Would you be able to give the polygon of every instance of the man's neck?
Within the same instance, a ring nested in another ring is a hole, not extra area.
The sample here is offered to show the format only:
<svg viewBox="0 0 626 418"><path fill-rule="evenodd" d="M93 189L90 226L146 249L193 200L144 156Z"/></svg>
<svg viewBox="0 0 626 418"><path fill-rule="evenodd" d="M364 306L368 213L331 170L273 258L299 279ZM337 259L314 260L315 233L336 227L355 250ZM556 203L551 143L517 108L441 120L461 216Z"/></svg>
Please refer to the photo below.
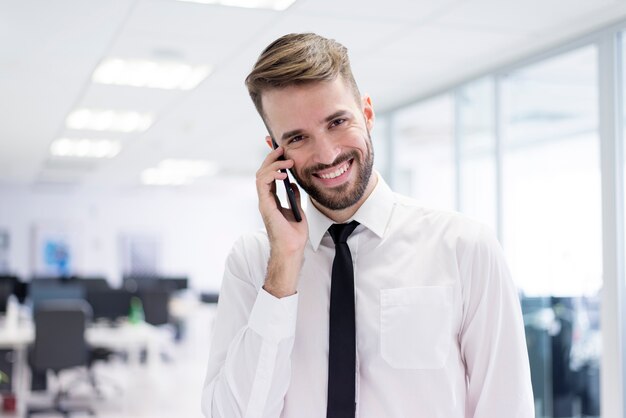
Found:
<svg viewBox="0 0 626 418"><path fill-rule="evenodd" d="M344 209L338 210L333 210L325 207L313 199L311 197L311 201L316 208L323 214L332 220L336 223L344 223L352 217L369 197L376 186L378 181L378 175L375 171L370 177L367 187L362 197L353 205Z"/></svg>

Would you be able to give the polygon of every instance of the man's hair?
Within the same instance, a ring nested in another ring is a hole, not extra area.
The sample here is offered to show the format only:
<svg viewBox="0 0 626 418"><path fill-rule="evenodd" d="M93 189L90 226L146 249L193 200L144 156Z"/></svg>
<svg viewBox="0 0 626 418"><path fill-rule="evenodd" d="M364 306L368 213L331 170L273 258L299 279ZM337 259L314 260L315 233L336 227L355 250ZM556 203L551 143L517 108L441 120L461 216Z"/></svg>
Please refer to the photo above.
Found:
<svg viewBox="0 0 626 418"><path fill-rule="evenodd" d="M333 81L340 74L352 90L357 101L360 102L360 93L351 70L347 48L335 40L325 38L314 33L287 34L272 42L260 55L251 72L246 78L245 82L252 100L261 117L265 119L262 104L262 95L264 91L296 85L301 85L323 81Z"/></svg>

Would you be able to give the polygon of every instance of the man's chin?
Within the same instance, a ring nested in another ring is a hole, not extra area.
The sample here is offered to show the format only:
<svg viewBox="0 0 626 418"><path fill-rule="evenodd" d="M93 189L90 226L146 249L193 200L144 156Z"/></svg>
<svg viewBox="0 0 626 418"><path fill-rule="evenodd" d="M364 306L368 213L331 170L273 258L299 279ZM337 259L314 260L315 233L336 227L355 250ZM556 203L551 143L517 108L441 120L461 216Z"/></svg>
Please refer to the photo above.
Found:
<svg viewBox="0 0 626 418"><path fill-rule="evenodd" d="M352 189L350 189L349 184L344 184L332 188L332 192L329 190L323 192L317 188L314 188L308 191L305 189L311 198L320 205L331 210L340 210L345 209L356 204L360 197L355 197L356 191Z"/></svg>

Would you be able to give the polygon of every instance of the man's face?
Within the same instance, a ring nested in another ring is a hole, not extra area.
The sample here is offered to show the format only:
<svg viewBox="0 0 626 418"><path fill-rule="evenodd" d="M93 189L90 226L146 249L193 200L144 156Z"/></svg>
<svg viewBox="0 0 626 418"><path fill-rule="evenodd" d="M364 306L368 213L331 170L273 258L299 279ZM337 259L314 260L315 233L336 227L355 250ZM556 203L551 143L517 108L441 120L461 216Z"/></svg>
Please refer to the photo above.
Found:
<svg viewBox="0 0 626 418"><path fill-rule="evenodd" d="M294 166L291 171L300 187L306 191L312 199L328 209L337 210L348 208L361 200L371 184L370 180L373 164L373 151L369 132L373 126L374 115L370 100L368 96L358 103L353 92L340 76L333 81L321 82L272 90L264 93L262 98L264 111L270 128L278 144L285 148L285 157L294 161Z"/></svg>

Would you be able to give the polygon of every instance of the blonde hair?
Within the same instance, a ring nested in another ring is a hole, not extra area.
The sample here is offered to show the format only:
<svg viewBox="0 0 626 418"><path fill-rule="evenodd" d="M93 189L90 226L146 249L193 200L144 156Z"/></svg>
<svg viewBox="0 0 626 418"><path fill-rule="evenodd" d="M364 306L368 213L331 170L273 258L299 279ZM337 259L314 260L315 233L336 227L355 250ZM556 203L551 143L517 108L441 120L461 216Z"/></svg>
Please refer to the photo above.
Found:
<svg viewBox="0 0 626 418"><path fill-rule="evenodd" d="M354 94L358 103L360 99L360 93L351 70L347 48L335 40L325 38L313 33L303 33L301 34L289 34L279 38L266 47L259 57L252 70L245 80L246 85L251 98L261 117L265 118L262 105L262 93L268 90L323 81L333 81L339 74L347 82Z"/></svg>

